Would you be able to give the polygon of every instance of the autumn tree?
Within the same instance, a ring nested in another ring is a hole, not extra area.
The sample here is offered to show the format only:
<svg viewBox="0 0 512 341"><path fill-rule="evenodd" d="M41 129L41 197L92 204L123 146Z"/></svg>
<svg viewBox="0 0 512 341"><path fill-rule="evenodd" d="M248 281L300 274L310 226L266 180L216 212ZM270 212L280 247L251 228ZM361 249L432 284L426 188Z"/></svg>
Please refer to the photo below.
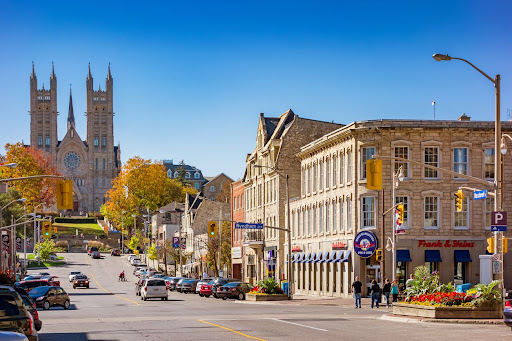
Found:
<svg viewBox="0 0 512 341"><path fill-rule="evenodd" d="M108 219L120 228L123 219L125 228L132 228L134 225L133 215L147 214L148 210L152 212L158 208L170 203L174 201L183 202L187 192L193 193L196 191L185 187L177 181L168 177L165 166L137 157L128 160L124 166L118 177L113 180L113 187L106 194L108 200L102 211ZM140 219L136 226L142 226Z"/></svg>
<svg viewBox="0 0 512 341"><path fill-rule="evenodd" d="M213 270L216 275L219 275L219 270L221 269L225 266L229 269L231 266L231 223L228 221L222 221L221 228L221 234L214 238L210 237L206 244L207 252L206 259L208 267ZM219 244L220 246L220 269L219 268L218 264Z"/></svg>
<svg viewBox="0 0 512 341"><path fill-rule="evenodd" d="M5 144L6 155L2 157L2 162L11 163L17 163L17 168L12 168L0 167L0 178L16 178L39 175L61 175L52 160L50 155L40 150L25 146L21 143ZM10 189L15 189L22 197L26 199L27 210L32 211L34 206L43 203L48 206L55 204L56 179L48 178L14 181L9 184Z"/></svg>

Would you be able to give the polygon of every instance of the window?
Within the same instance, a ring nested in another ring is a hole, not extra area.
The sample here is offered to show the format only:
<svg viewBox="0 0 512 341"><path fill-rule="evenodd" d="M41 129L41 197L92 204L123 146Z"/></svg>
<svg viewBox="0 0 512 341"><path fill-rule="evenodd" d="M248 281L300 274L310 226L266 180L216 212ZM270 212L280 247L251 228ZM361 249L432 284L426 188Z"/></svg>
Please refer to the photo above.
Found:
<svg viewBox="0 0 512 341"><path fill-rule="evenodd" d="M98 158L96 158L95 161L95 169L98 170L99 169L98 166L99 168L98 163Z"/></svg>
<svg viewBox="0 0 512 341"><path fill-rule="evenodd" d="M375 228L375 197L370 196L366 196L362 198L362 228Z"/></svg>
<svg viewBox="0 0 512 341"><path fill-rule="evenodd" d="M339 228L341 232L342 231L344 230L344 203L340 197L339 204L339 220L340 224Z"/></svg>
<svg viewBox="0 0 512 341"><path fill-rule="evenodd" d="M403 203L404 207L404 213L403 222L401 226L401 228L409 228L408 213L408 197L404 196L397 196L395 202L395 204Z"/></svg>
<svg viewBox="0 0 512 341"><path fill-rule="evenodd" d="M311 192L311 168L309 165L307 168L307 194L310 194Z"/></svg>
<svg viewBox="0 0 512 341"><path fill-rule="evenodd" d="M362 148L361 149L361 179L364 180L366 179L366 162L367 160L372 158L372 157L375 153L375 147L364 147Z"/></svg>
<svg viewBox="0 0 512 341"><path fill-rule="evenodd" d="M187 172L185 174L185 179L190 179L190 174L191 173Z"/></svg>
<svg viewBox="0 0 512 341"><path fill-rule="evenodd" d="M42 146L43 144L43 139L41 135L38 135L38 143L37 141L38 146Z"/></svg>
<svg viewBox="0 0 512 341"><path fill-rule="evenodd" d="M316 226L317 211L316 206L313 206L313 215L312 219L313 219L312 223L313 227L313 234L316 234L317 231Z"/></svg>
<svg viewBox="0 0 512 341"><path fill-rule="evenodd" d="M437 147L425 147L424 152L424 163L431 166L438 167L439 167L439 148ZM424 168L424 178L431 179L437 179L438 177L438 171L433 169L428 168Z"/></svg>
<svg viewBox="0 0 512 341"><path fill-rule="evenodd" d="M327 202L325 206L325 231L326 233L330 233L330 206L331 206L329 202Z"/></svg>
<svg viewBox="0 0 512 341"><path fill-rule="evenodd" d="M299 209L297 211L297 226L295 230L294 228L295 234L296 232L296 237L299 237L301 234L301 213Z"/></svg>
<svg viewBox="0 0 512 341"><path fill-rule="evenodd" d="M210 186L210 192L214 192L215 190L215 186Z"/></svg>
<svg viewBox="0 0 512 341"><path fill-rule="evenodd" d="M105 158L103 158L102 163L102 169L105 170L106 168L106 162Z"/></svg>
<svg viewBox="0 0 512 341"><path fill-rule="evenodd" d="M98 137L94 137L94 146L97 146L95 147L99 146L99 138Z"/></svg>
<svg viewBox="0 0 512 341"><path fill-rule="evenodd" d="M196 179L199 179L200 177L199 171L198 173L197 171L194 175L195 180Z"/></svg>
<svg viewBox="0 0 512 341"><path fill-rule="evenodd" d="M352 180L352 164L351 160L352 156L351 155L351 150L347 151L347 182L351 182Z"/></svg>
<svg viewBox="0 0 512 341"><path fill-rule="evenodd" d="M258 206L261 206L262 204L262 186L260 183L258 186ZM210 187L210 191L213 192L212 187L214 186Z"/></svg>
<svg viewBox="0 0 512 341"><path fill-rule="evenodd" d="M96 177L95 180L95 186L98 187L99 187L99 178ZM96 200L97 201L98 201L97 197Z"/></svg>
<svg viewBox="0 0 512 341"><path fill-rule="evenodd" d="M172 174L171 170L168 170L167 172L167 176L170 178L172 178Z"/></svg>
<svg viewBox="0 0 512 341"><path fill-rule="evenodd" d="M301 178L302 182L301 191L301 195L305 195L306 193L306 176L305 172L306 172L305 168L302 168L301 174L302 180Z"/></svg>
<svg viewBox="0 0 512 341"><path fill-rule="evenodd" d="M102 179L102 186L105 187L106 185L106 179L104 176Z"/></svg>
<svg viewBox="0 0 512 341"><path fill-rule="evenodd" d="M45 136L45 146L50 146L50 136L46 135L48 136Z"/></svg>
<svg viewBox="0 0 512 341"><path fill-rule="evenodd" d="M434 196L424 197L424 229L439 229L439 212L438 210L439 198Z"/></svg>
<svg viewBox="0 0 512 341"><path fill-rule="evenodd" d="M494 178L494 170L495 172L494 165L495 157L494 148L486 148L484 151L484 178L487 180L493 180Z"/></svg>
<svg viewBox="0 0 512 341"><path fill-rule="evenodd" d="M457 212L455 204L456 200L455 199L453 200L454 214L454 228L457 229L467 229L469 228L468 217L468 201L466 196L463 200L462 205L462 210L461 212Z"/></svg>
<svg viewBox="0 0 512 341"><path fill-rule="evenodd" d="M326 189L330 187L330 161L328 157L325 162L325 174L326 172L325 181L325 185Z"/></svg>
<svg viewBox="0 0 512 341"><path fill-rule="evenodd" d="M324 207L321 203L319 206L319 233L323 233L324 231Z"/></svg>
<svg viewBox="0 0 512 341"><path fill-rule="evenodd" d="M352 215L351 202L351 198L347 198L347 229L350 230L352 229Z"/></svg>
<svg viewBox="0 0 512 341"><path fill-rule="evenodd" d="M301 230L301 234L303 237L306 233L306 212L304 208L302 210L302 221Z"/></svg>
<svg viewBox="0 0 512 341"><path fill-rule="evenodd" d="M106 141L107 141L106 137L102 137L101 142L102 147L106 147Z"/></svg>
<svg viewBox="0 0 512 341"><path fill-rule="evenodd" d="M311 218L311 210L308 206L307 211L307 234L310 235L311 235L311 223L312 225Z"/></svg>
<svg viewBox="0 0 512 341"><path fill-rule="evenodd" d="M334 156L332 162L332 167L333 171L332 178L332 183L334 187L336 185L337 177L337 156Z"/></svg>
<svg viewBox="0 0 512 341"><path fill-rule="evenodd" d="M323 190L324 186L324 165L323 161L320 161L319 164L319 190Z"/></svg>
<svg viewBox="0 0 512 341"><path fill-rule="evenodd" d="M492 211L494 211L494 198L492 197L487 197L485 200L485 227L489 229L491 228L491 219Z"/></svg>
<svg viewBox="0 0 512 341"><path fill-rule="evenodd" d="M332 203L332 231L335 232L337 231L337 204L334 200Z"/></svg>
<svg viewBox="0 0 512 341"><path fill-rule="evenodd" d="M313 165L313 192L316 192L317 188L317 165L315 162Z"/></svg>
<svg viewBox="0 0 512 341"><path fill-rule="evenodd" d="M339 179L339 183L342 184L344 183L345 176L344 175L344 154L340 154L339 167L340 165Z"/></svg>
<svg viewBox="0 0 512 341"><path fill-rule="evenodd" d="M453 161L453 168L454 172L467 175L468 173L468 148L454 148Z"/></svg>
<svg viewBox="0 0 512 341"><path fill-rule="evenodd" d="M402 171L405 178L409 178L409 163L407 162L400 161L396 161L394 162L395 174L398 174L400 167L402 168ZM406 159L409 159L409 147L405 146L406 147L395 147L394 149L395 157Z"/></svg>

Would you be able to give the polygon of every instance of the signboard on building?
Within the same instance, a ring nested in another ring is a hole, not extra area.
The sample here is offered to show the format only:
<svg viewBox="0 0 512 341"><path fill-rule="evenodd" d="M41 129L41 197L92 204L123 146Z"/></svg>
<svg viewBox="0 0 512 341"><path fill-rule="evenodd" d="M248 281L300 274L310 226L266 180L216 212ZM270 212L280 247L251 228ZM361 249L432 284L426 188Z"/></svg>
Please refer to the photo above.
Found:
<svg viewBox="0 0 512 341"><path fill-rule="evenodd" d="M487 197L487 190L482 190L480 191L475 191L474 194L473 200L486 199Z"/></svg>
<svg viewBox="0 0 512 341"><path fill-rule="evenodd" d="M448 240L447 240L419 240L418 243L418 247L433 247L438 248L445 247L447 248L462 247L466 248L475 247L475 242L473 241Z"/></svg>
<svg viewBox="0 0 512 341"><path fill-rule="evenodd" d="M182 251L183 250L187 249L186 248L186 237L181 237L181 241L180 242Z"/></svg>
<svg viewBox="0 0 512 341"><path fill-rule="evenodd" d="M338 242L333 242L332 244L332 248L333 250L337 250L346 249L347 247L347 246L344 242L340 241L336 241Z"/></svg>
<svg viewBox="0 0 512 341"><path fill-rule="evenodd" d="M507 212L505 211L493 211L491 214L491 231L506 231L507 229Z"/></svg>
<svg viewBox="0 0 512 341"><path fill-rule="evenodd" d="M242 248L240 247L232 247L232 258L235 259L242 258Z"/></svg>
<svg viewBox="0 0 512 341"><path fill-rule="evenodd" d="M375 235L370 231L360 231L356 236L354 240L354 252L359 256L363 258L368 258L372 256L376 249L377 245L377 240Z"/></svg>
<svg viewBox="0 0 512 341"><path fill-rule="evenodd" d="M173 237L173 248L179 248L179 237Z"/></svg>
<svg viewBox="0 0 512 341"><path fill-rule="evenodd" d="M295 245L293 246L292 247L292 252L298 252L302 251L300 246L296 245Z"/></svg>
<svg viewBox="0 0 512 341"><path fill-rule="evenodd" d="M261 223L242 223L238 222L236 223L235 224L235 229L263 229L263 224Z"/></svg>

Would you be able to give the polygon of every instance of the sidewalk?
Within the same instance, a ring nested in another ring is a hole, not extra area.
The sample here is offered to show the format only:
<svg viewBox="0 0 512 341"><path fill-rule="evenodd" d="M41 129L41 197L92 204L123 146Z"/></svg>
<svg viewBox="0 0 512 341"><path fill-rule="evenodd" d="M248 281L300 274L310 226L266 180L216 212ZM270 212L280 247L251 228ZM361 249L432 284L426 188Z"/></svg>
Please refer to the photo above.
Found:
<svg viewBox="0 0 512 341"><path fill-rule="evenodd" d="M354 298L350 296L347 298L333 297L315 296L311 295L293 294L293 300L276 301L268 302L263 302L266 303L278 304L287 305L314 305L337 306L355 306ZM371 307L371 299L368 297L361 297L361 303L362 307ZM380 305L385 307L385 303Z"/></svg>

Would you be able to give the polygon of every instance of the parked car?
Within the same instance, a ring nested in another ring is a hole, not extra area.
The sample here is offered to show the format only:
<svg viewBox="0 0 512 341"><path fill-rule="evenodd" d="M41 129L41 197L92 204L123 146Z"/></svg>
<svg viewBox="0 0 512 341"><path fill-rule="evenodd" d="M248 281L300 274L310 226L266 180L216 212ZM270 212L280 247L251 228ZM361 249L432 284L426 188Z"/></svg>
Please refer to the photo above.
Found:
<svg viewBox="0 0 512 341"><path fill-rule="evenodd" d="M87 276L83 274L78 274L80 275L76 275L73 282L73 289L75 289L78 287L82 287L89 288L89 280Z"/></svg>
<svg viewBox="0 0 512 341"><path fill-rule="evenodd" d="M25 295L22 294L18 292L19 293L24 305L26 309L31 315L34 321L34 327L38 332L42 327L42 322L39 318L37 308L35 303L29 295L25 292ZM0 340L2 340L1 338L0 336Z"/></svg>
<svg viewBox="0 0 512 341"><path fill-rule="evenodd" d="M29 294L35 302L37 307L41 307L45 310L49 309L53 306L61 306L65 309L69 309L70 305L70 300L69 296L66 292L62 287L57 287L52 286L48 287L41 287L32 289Z"/></svg>
<svg viewBox="0 0 512 341"><path fill-rule="evenodd" d="M195 292L201 296L202 298L203 294L200 293L201 287L204 284L206 284L213 280L211 279L213 278L204 278L199 280L196 286Z"/></svg>
<svg viewBox="0 0 512 341"><path fill-rule="evenodd" d="M137 258L135 259L133 259L131 264L134 266L140 266L145 264L139 259Z"/></svg>
<svg viewBox="0 0 512 341"><path fill-rule="evenodd" d="M195 291L197 284L199 281L198 279L188 279L184 281L183 281L180 289L182 293L195 293Z"/></svg>
<svg viewBox="0 0 512 341"><path fill-rule="evenodd" d="M32 290L37 287L44 286L51 286L51 285L48 281L39 279L40 280L36 280L24 281L16 282L14 286L22 288L28 293Z"/></svg>
<svg viewBox="0 0 512 341"><path fill-rule="evenodd" d="M57 261L58 260L58 256L54 254L50 254L49 256L49 260L53 261Z"/></svg>
<svg viewBox="0 0 512 341"><path fill-rule="evenodd" d="M213 281L211 291L212 291L212 295L216 298L220 298L219 297L217 294L217 289L222 286L226 284L226 283L240 281L236 279L220 278L215 278Z"/></svg>
<svg viewBox="0 0 512 341"><path fill-rule="evenodd" d="M172 277L170 281L168 290L171 291L177 290L176 289L176 285L180 279L183 279L180 277Z"/></svg>
<svg viewBox="0 0 512 341"><path fill-rule="evenodd" d="M242 282L230 282L218 288L217 292L217 296L218 296L224 300L228 298L236 298L240 300L244 300L246 294L250 291L252 287L248 283Z"/></svg>
<svg viewBox="0 0 512 341"><path fill-rule="evenodd" d="M200 296L208 298L211 294L212 296L212 287L214 283L213 279L212 281L211 281L207 283L203 283L201 286L200 292Z"/></svg>
<svg viewBox="0 0 512 341"><path fill-rule="evenodd" d="M147 266L143 265L145 266L139 266L134 269L133 274L138 277L139 277L141 273L147 271Z"/></svg>
<svg viewBox="0 0 512 341"><path fill-rule="evenodd" d="M32 274L27 276L22 279L23 281L30 280L35 280L40 279L45 275L36 274Z"/></svg>
<svg viewBox="0 0 512 341"><path fill-rule="evenodd" d="M150 278L144 282L141 288L141 300L145 301L149 298L161 298L161 300L168 300L168 293L166 287L165 281L162 279L154 279Z"/></svg>
<svg viewBox="0 0 512 341"><path fill-rule="evenodd" d="M72 282L73 281L75 276L79 274L82 274L81 271L76 270L72 270L69 275L69 282Z"/></svg>
<svg viewBox="0 0 512 341"><path fill-rule="evenodd" d="M98 247L90 247L88 250L88 255L91 256L92 254L92 252L97 251L99 251Z"/></svg>
<svg viewBox="0 0 512 341"><path fill-rule="evenodd" d="M512 292L507 292L507 294L505 298L504 317L504 323L508 326L512 328Z"/></svg>
<svg viewBox="0 0 512 341"><path fill-rule="evenodd" d="M177 292L181 292L181 287L184 281L188 280L188 278L180 278L177 283L176 282L175 288Z"/></svg>
<svg viewBox="0 0 512 341"><path fill-rule="evenodd" d="M101 255L99 251L93 251L92 254L91 253L93 259L101 259Z"/></svg>
<svg viewBox="0 0 512 341"><path fill-rule="evenodd" d="M141 279L139 279L135 284L135 290L136 296L140 296L141 294L141 288L144 284L147 279L143 278Z"/></svg>
<svg viewBox="0 0 512 341"><path fill-rule="evenodd" d="M134 258L138 258L138 256L134 254L129 254L127 257L128 260L131 264L131 260Z"/></svg>
<svg viewBox="0 0 512 341"><path fill-rule="evenodd" d="M56 279L58 278L57 276L47 275L45 276L43 276L39 279L48 281L52 286L60 286L60 281Z"/></svg>
<svg viewBox="0 0 512 341"><path fill-rule="evenodd" d="M5 331L16 332L24 335L31 341L37 341L38 337L35 329L33 317L26 309L20 296L17 292L13 291L2 290L0 293L0 331L4 332Z"/></svg>
<svg viewBox="0 0 512 341"><path fill-rule="evenodd" d="M111 256L120 256L121 254L121 253L119 249L112 249L111 254Z"/></svg>
<svg viewBox="0 0 512 341"><path fill-rule="evenodd" d="M5 341L27 341L29 340L24 334L15 332L7 331L0 331L0 340Z"/></svg>

